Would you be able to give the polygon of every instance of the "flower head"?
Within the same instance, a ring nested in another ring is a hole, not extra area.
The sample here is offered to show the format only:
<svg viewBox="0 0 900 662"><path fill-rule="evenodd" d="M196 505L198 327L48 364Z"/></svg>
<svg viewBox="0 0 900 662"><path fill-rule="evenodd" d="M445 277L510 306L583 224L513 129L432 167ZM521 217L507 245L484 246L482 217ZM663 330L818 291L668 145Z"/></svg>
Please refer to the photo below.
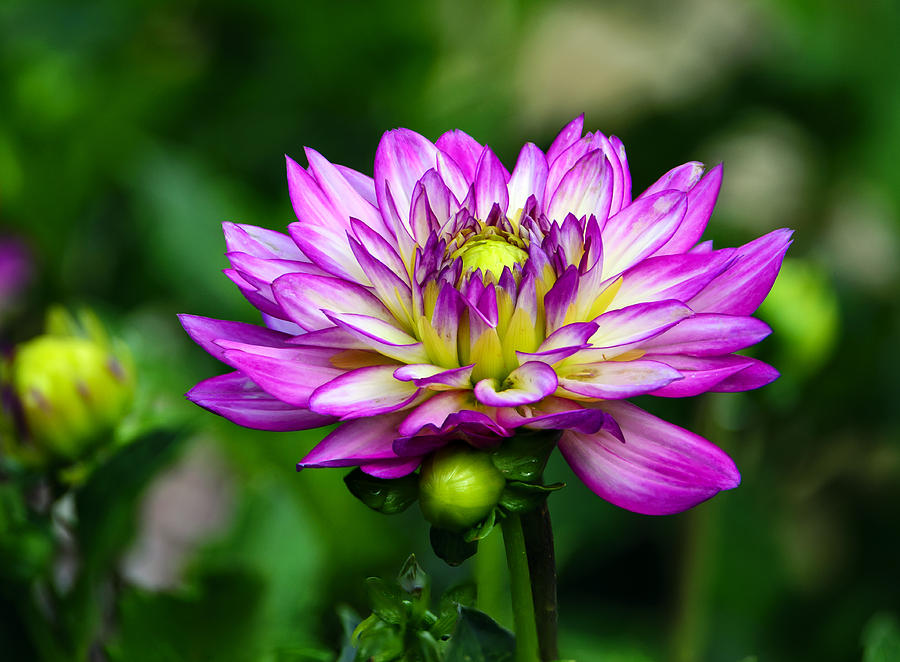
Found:
<svg viewBox="0 0 900 662"><path fill-rule="evenodd" d="M699 243L720 188L722 170L693 162L674 168L634 199L624 147L617 138L583 131L582 116L567 124L546 153L530 142L523 147L511 173L491 150L459 130L446 133L434 143L407 128L386 132L377 149L373 178L331 162L307 148L308 169L287 158L288 186L297 219L284 234L248 225L224 224L230 267L225 273L262 313L265 327L184 315L181 321L194 340L236 371L198 383L187 395L194 402L239 424L265 430L299 430L336 422L340 424L299 463L299 467L359 466L370 475L388 478L410 474L433 451L460 440L480 449L492 449L520 428L562 431L558 446L577 475L600 496L624 508L648 514L676 513L740 482L732 460L707 440L653 416L625 401L634 396L686 397L708 391L740 391L762 386L778 376L771 366L735 353L763 339L771 330L751 316L772 286L792 233L779 229L742 247L714 250L709 242Z"/></svg>

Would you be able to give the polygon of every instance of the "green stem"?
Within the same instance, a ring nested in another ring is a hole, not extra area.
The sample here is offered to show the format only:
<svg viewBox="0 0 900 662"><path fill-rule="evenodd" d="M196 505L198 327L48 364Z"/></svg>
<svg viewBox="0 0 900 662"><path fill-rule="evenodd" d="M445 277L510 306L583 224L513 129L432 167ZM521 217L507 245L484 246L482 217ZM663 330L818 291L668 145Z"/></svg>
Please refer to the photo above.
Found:
<svg viewBox="0 0 900 662"><path fill-rule="evenodd" d="M502 521L502 529L510 575L510 587L516 638L516 662L540 662L538 635L537 632L529 566L521 519L519 515L511 514Z"/></svg>
<svg viewBox="0 0 900 662"><path fill-rule="evenodd" d="M541 658L544 662L559 659L557 640L557 580L552 527L548 508L546 502L538 508L522 516L522 525L532 582L533 598Z"/></svg>

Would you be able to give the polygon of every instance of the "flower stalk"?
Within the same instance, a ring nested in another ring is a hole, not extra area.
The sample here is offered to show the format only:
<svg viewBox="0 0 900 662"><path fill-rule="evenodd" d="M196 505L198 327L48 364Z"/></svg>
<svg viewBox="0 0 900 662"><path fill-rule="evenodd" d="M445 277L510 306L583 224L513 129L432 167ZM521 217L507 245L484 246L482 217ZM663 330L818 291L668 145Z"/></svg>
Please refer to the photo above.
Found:
<svg viewBox="0 0 900 662"><path fill-rule="evenodd" d="M541 660L532 589L532 581L521 516L512 513L501 523L510 577L510 589L516 638L516 662L537 662Z"/></svg>
<svg viewBox="0 0 900 662"><path fill-rule="evenodd" d="M546 501L534 510L521 516L521 521L528 560L537 632L541 658L544 662L559 659L557 639L558 614L557 609L557 578L552 527L548 507Z"/></svg>

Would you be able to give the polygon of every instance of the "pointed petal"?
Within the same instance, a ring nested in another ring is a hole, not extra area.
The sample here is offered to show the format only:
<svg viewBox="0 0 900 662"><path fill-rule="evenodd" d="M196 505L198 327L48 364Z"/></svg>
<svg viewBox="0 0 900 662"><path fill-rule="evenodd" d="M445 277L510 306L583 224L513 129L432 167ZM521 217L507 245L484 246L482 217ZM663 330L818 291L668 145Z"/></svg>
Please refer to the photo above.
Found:
<svg viewBox="0 0 900 662"><path fill-rule="evenodd" d="M714 168L695 186L688 192L687 209L684 219L672 237L661 248L657 250L656 255L678 254L686 252L698 243L706 227L711 216L721 187L722 177L722 166L718 165Z"/></svg>
<svg viewBox="0 0 900 662"><path fill-rule="evenodd" d="M179 314L179 319L184 329L193 340L211 355L221 361L225 361L224 350L214 342L220 339L228 339L250 344L274 347L286 347L290 336L260 326L244 323L220 320L187 314Z"/></svg>
<svg viewBox="0 0 900 662"><path fill-rule="evenodd" d="M597 326L596 332L590 337L589 342L597 348L614 347L647 339L659 334L689 317L693 314L690 308L678 301L669 300L665 301L637 304L602 314L594 320Z"/></svg>
<svg viewBox="0 0 900 662"><path fill-rule="evenodd" d="M733 462L725 453L703 438L653 416L629 403L605 403L604 408L613 415L621 427L625 440L624 444L603 430L591 436L569 431L564 434L559 445L564 456L578 477L594 492L611 503L631 511L651 515L673 514L687 509L711 497L721 490L734 488L740 483L740 476Z"/></svg>
<svg viewBox="0 0 900 662"><path fill-rule="evenodd" d="M397 324L392 315L382 303L366 289L358 285L336 278L299 274L288 274L277 279L273 284L273 288L276 300L293 321L305 329L312 331L332 326L322 310L329 310L339 313L349 312L368 315L389 323Z"/></svg>
<svg viewBox="0 0 900 662"><path fill-rule="evenodd" d="M379 143L376 153L374 165L374 177L379 209L384 213L389 208L387 193L388 188L401 221L405 223L408 219L415 184L427 170L436 166L438 150L431 142L416 132L402 128L386 132Z"/></svg>
<svg viewBox="0 0 900 662"><path fill-rule="evenodd" d="M532 361L523 364L511 372L501 384L495 379L483 379L474 386L474 395L479 402L491 406L516 406L537 402L554 392L557 387L557 378L556 373L548 364L537 361Z"/></svg>
<svg viewBox="0 0 900 662"><path fill-rule="evenodd" d="M308 261L290 237L283 233L251 225L223 222L222 226L228 252L244 252L262 258Z"/></svg>
<svg viewBox="0 0 900 662"><path fill-rule="evenodd" d="M763 236L737 249L735 259L727 269L714 279L698 294L689 301L692 308L698 312L722 313L736 315L750 315L758 308L770 290L780 269L785 253L792 242L791 237L793 231L786 229L780 229Z"/></svg>
<svg viewBox="0 0 900 662"><path fill-rule="evenodd" d="M613 310L643 302L658 301L669 299L684 301L689 301L727 268L733 258L733 248L712 253L663 256L648 258L625 272L623 276L623 281L608 309Z"/></svg>
<svg viewBox="0 0 900 662"><path fill-rule="evenodd" d="M539 209L543 209L544 197L544 191L548 174L548 165L544 154L534 143L528 143L523 146L512 174L508 183L508 210L511 216L524 207L529 197L534 195Z"/></svg>
<svg viewBox="0 0 900 662"><path fill-rule="evenodd" d="M411 436L418 433L427 426L435 430L440 430L449 416L466 408L476 406L470 390L455 390L442 392L431 397L413 409L398 427L399 434L403 436Z"/></svg>
<svg viewBox="0 0 900 662"><path fill-rule="evenodd" d="M403 417L403 413L377 416L344 422L317 445L297 465L298 470L311 467L337 467L352 466L376 461L397 459L392 449L392 443L397 434L396 427Z"/></svg>
<svg viewBox="0 0 900 662"><path fill-rule="evenodd" d="M665 191L647 198L640 198L624 209L609 220L603 230L604 263L603 272L607 278L622 272L652 254L672 236L683 219L687 207L686 194L676 191Z"/></svg>
<svg viewBox="0 0 900 662"><path fill-rule="evenodd" d="M318 386L340 375L343 371L336 368L331 364L331 358L340 350L321 348L291 347L287 348L276 348L252 345L219 339L218 344L224 349L224 361L244 373L268 393L285 402L298 407L307 407L309 396Z"/></svg>
<svg viewBox="0 0 900 662"><path fill-rule="evenodd" d="M661 334L642 342L639 347L647 352L657 354L682 354L690 356L713 356L731 353L758 343L771 333L770 327L764 321L751 317L713 314L697 314Z"/></svg>
<svg viewBox="0 0 900 662"><path fill-rule="evenodd" d="M554 140L547 152L547 159L548 163L552 163L561 153L582 136L584 121L583 113L571 121L563 128Z"/></svg>
<svg viewBox="0 0 900 662"><path fill-rule="evenodd" d="M314 177L320 188L338 214L345 219L355 218L362 221L385 237L391 236L377 208L363 198L344 177L339 170L318 152L310 148L304 148L310 167L309 172Z"/></svg>
<svg viewBox="0 0 900 662"><path fill-rule="evenodd" d="M676 167L670 170L641 194L638 199L648 197L666 190L676 190L686 192L690 190L699 182L704 170L704 164L696 161L692 161Z"/></svg>
<svg viewBox="0 0 900 662"><path fill-rule="evenodd" d="M427 362L428 357L423 344L393 324L384 321L374 317L352 313L338 313L330 311L325 311L326 316L333 322L353 335L369 348L387 357L407 363L420 363Z"/></svg>
<svg viewBox="0 0 900 662"><path fill-rule="evenodd" d="M245 375L240 372L233 372L200 382L186 394L187 398L196 404L241 426L259 430L276 431L291 431L311 429L332 423L336 419L311 412L307 409L295 407L275 398L264 391Z"/></svg>
<svg viewBox="0 0 900 662"><path fill-rule="evenodd" d="M446 132L436 140L436 147L455 161L469 181L474 181L477 165L482 153L483 147L473 138L461 130L457 129Z"/></svg>
<svg viewBox="0 0 900 662"><path fill-rule="evenodd" d="M501 214L505 215L508 209L509 199L507 185L509 176L499 159L489 147L485 146L478 163L474 181L475 203L475 216L481 220L486 220L495 204L499 205Z"/></svg>
<svg viewBox="0 0 900 662"><path fill-rule="evenodd" d="M551 199L547 209L547 217L551 220L561 221L570 213L577 219L592 215L604 222L609 214L613 190L613 173L604 153L600 150L595 150L580 158L562 178Z"/></svg>
<svg viewBox="0 0 900 662"><path fill-rule="evenodd" d="M396 411L410 405L417 396L419 389L413 384L395 379L393 375L396 365L362 367L344 374L317 388L309 399L309 408L316 412L346 418L366 417Z"/></svg>
<svg viewBox="0 0 900 662"><path fill-rule="evenodd" d="M693 357L678 355L669 355L653 354L646 357L661 362L676 368L684 377L652 393L660 397L690 397L716 389L728 379L753 366L754 360L746 357L732 355L705 357Z"/></svg>
<svg viewBox="0 0 900 662"><path fill-rule="evenodd" d="M590 364L568 365L559 370L559 387L574 394L603 399L623 399L655 391L681 378L681 374L667 364L651 360L635 360L631 361L608 361Z"/></svg>
<svg viewBox="0 0 900 662"><path fill-rule="evenodd" d="M614 136L609 137L610 144L617 156L622 168L622 185L621 206L617 209L615 208L611 210L612 215L628 205L632 202L632 182L624 145L618 137ZM614 197L614 200L619 198Z"/></svg>

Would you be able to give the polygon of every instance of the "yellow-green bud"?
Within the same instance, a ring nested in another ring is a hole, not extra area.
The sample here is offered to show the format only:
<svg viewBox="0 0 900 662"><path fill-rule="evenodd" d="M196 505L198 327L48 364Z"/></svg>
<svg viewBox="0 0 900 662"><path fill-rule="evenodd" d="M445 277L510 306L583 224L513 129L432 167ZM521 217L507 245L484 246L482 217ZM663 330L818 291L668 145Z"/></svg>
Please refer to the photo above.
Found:
<svg viewBox="0 0 900 662"><path fill-rule="evenodd" d="M488 454L464 445L451 445L439 450L426 459L421 468L419 486L420 507L426 519L439 528L460 533L486 517L497 503L506 484L505 478L494 466Z"/></svg>
<svg viewBox="0 0 900 662"><path fill-rule="evenodd" d="M30 443L21 446L19 456L27 463L43 463L49 460L75 461L107 434L124 415L131 402L134 391L134 377L127 357L117 357L107 345L85 337L47 334L37 337L20 345L17 349L10 368L10 383L19 405L24 423L24 436Z"/></svg>

